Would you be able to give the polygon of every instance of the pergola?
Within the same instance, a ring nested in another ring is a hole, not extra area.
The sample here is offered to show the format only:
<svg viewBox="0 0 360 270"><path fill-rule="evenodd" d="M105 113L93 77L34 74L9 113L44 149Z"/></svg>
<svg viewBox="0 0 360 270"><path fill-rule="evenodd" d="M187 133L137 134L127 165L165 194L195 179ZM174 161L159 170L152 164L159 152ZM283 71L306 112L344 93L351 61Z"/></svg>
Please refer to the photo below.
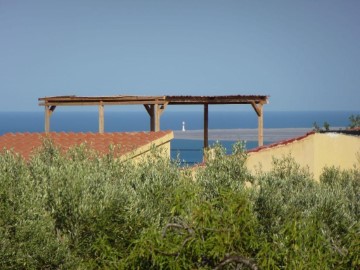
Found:
<svg viewBox="0 0 360 270"><path fill-rule="evenodd" d="M260 95L238 95L216 96L134 96L119 95L115 96L95 96L91 97L85 96L59 96L39 98L39 105L45 107L45 132L50 132L50 118L52 114L57 106L98 106L99 110L99 133L104 133L104 105L143 105L150 116L150 131L160 131L160 117L168 105L202 105L204 109L204 148L208 147L208 109L209 105L220 104L247 104L252 106L258 117L258 142L259 146L263 146L263 105L268 103L268 96Z"/></svg>

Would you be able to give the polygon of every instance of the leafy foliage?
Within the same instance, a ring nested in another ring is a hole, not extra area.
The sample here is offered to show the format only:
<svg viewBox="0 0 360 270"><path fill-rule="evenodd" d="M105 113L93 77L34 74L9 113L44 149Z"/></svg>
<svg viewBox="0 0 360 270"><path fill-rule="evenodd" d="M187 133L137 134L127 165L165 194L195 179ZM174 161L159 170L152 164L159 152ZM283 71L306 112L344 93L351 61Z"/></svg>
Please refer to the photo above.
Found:
<svg viewBox="0 0 360 270"><path fill-rule="evenodd" d="M360 115L352 115L349 117L350 125L349 123L349 128L353 128L360 127Z"/></svg>
<svg viewBox="0 0 360 270"><path fill-rule="evenodd" d="M225 156L225 150L219 145L215 146L205 165L196 169L180 169L177 164L169 161L154 149L151 155L136 163L115 159L111 153L101 158L84 145L64 153L45 140L43 148L28 163L9 151L3 151L0 155L0 269L356 269L360 267L360 167L345 171L333 167L325 168L319 183L315 182L307 170L300 167L290 156L273 160L273 168L270 172L251 175L245 167L246 155L242 144L235 145L233 156Z"/></svg>
<svg viewBox="0 0 360 270"><path fill-rule="evenodd" d="M313 125L313 131L317 132L324 131L329 131L330 129L330 125L326 120L323 124L323 128L320 127L317 123L318 122L314 122Z"/></svg>

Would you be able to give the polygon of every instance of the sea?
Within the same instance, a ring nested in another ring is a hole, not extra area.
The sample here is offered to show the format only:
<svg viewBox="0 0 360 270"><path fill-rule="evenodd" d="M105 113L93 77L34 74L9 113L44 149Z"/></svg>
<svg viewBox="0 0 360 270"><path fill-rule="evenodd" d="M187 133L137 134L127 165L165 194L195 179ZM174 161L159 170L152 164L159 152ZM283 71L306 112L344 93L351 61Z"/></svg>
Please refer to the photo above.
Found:
<svg viewBox="0 0 360 270"><path fill-rule="evenodd" d="M326 121L332 127L345 127L349 125L349 119L350 115L359 115L360 111L264 111L264 128L313 128L315 121L321 128ZM51 118L51 131L60 132L98 132L98 112L94 111L59 111L54 112ZM44 132L44 112L37 111L35 112L0 112L0 135L7 133L26 132ZM150 126L150 122L148 114L144 111L106 111L104 120L105 124L105 132L117 132L148 131ZM257 115L252 111L209 111L209 129L226 129L257 128ZM161 130L182 130L183 122L186 130L198 130L203 128L203 111L165 111L161 117ZM203 140L178 139L176 138L171 141L171 158L179 161L183 164L191 164L201 162L203 157L202 146L203 148ZM229 154L235 141L209 141L209 145L216 143L221 143ZM257 141L249 141L245 143L247 149L251 149L257 146ZM265 144L273 143L264 141Z"/></svg>

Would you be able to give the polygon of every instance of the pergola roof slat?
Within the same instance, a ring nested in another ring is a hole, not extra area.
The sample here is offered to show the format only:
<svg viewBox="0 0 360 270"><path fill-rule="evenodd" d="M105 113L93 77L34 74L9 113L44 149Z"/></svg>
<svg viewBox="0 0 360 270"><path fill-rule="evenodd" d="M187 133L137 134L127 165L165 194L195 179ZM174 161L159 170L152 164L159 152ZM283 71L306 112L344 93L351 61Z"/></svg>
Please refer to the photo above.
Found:
<svg viewBox="0 0 360 270"><path fill-rule="evenodd" d="M99 103L119 105L120 104L162 104L166 103L175 105L198 104L253 104L251 103L260 104L266 104L269 96L261 95L240 95L206 96L138 96L118 95L116 96L56 96L39 98L39 105L43 106L48 104L57 105L90 105Z"/></svg>

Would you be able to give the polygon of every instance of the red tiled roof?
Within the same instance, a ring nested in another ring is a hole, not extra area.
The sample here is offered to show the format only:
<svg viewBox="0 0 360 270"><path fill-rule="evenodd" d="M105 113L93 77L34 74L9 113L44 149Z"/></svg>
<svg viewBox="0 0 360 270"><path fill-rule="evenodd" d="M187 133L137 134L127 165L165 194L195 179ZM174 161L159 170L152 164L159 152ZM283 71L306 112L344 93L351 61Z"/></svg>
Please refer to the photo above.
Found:
<svg viewBox="0 0 360 270"><path fill-rule="evenodd" d="M116 151L117 156L121 156L137 149L143 146L153 143L157 140L172 134L172 131L160 131L156 132L125 132L103 133L104 134L96 133L67 133L63 132L39 133L10 133L0 136L0 152L4 149L11 150L18 153L26 159L28 159L35 150L40 148L43 144L44 139L49 138L54 144L54 145L59 147L63 150L67 150L72 147L86 143L92 149L101 154L109 153L109 148L111 145L116 146L121 146Z"/></svg>
<svg viewBox="0 0 360 270"><path fill-rule="evenodd" d="M271 144L258 147L247 151L247 153L258 152L262 150L267 149L273 148L282 145L286 145L293 142L301 140L311 135L315 134L315 132L313 131L311 132L309 132L302 136L289 139L281 141Z"/></svg>

